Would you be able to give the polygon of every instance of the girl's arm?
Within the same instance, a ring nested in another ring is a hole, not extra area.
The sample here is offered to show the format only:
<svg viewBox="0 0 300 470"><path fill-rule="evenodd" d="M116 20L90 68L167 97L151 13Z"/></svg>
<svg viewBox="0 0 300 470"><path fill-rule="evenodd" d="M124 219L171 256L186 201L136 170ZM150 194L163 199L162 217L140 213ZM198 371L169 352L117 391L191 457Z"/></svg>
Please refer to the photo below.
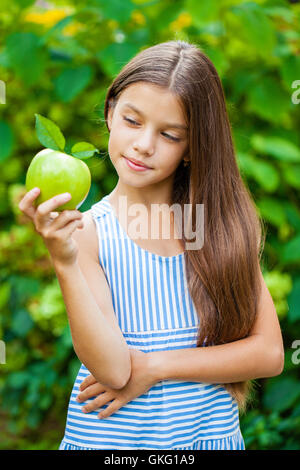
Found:
<svg viewBox="0 0 300 470"><path fill-rule="evenodd" d="M262 273L260 272L262 287L258 308L258 315L253 329L248 337L237 341L222 345L195 348L161 351L155 351L150 353L151 374L155 377L156 381L167 379L190 380L211 383L226 383L237 382L278 375L282 372L284 364L284 351L282 337L279 322L273 301L264 280Z"/></svg>
<svg viewBox="0 0 300 470"><path fill-rule="evenodd" d="M158 381L171 379L211 383L230 383L277 375L282 372L284 360L284 354L282 338L278 319L272 299L261 274L262 287L257 319L251 333L247 338L223 345L214 346L143 353L139 351L131 351L132 367L132 373L130 379L123 389L119 390L107 389L92 376L87 377L80 386L80 392L77 399L81 402L98 396L84 406L84 410L88 413L107 405L106 409L101 411L99 417L107 418L127 403L145 392Z"/></svg>
<svg viewBox="0 0 300 470"><path fill-rule="evenodd" d="M100 383L116 389L122 389L129 379L131 371L131 363L129 349L116 321L111 298L111 293L104 274L99 264L98 257L98 245L93 221L87 210L83 217L84 230L76 230L72 236L77 243L79 249L77 263L69 266L54 264L54 268L60 285L66 308L75 352L80 360Z"/></svg>

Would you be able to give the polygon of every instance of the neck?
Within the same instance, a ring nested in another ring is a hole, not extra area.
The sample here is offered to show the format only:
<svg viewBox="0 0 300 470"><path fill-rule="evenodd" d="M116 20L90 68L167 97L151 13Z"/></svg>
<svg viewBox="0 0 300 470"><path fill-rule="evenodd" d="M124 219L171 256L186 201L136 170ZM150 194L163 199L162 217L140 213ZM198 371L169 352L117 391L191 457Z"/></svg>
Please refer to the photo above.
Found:
<svg viewBox="0 0 300 470"><path fill-rule="evenodd" d="M172 204L172 186L168 185L168 186L158 188L153 186L145 188L138 188L130 187L123 185L119 181L117 185L114 189L109 196L110 201L116 205L118 205L121 200L125 200L128 207L134 204L139 204L143 206L146 210L150 211L153 204L166 204L170 207Z"/></svg>

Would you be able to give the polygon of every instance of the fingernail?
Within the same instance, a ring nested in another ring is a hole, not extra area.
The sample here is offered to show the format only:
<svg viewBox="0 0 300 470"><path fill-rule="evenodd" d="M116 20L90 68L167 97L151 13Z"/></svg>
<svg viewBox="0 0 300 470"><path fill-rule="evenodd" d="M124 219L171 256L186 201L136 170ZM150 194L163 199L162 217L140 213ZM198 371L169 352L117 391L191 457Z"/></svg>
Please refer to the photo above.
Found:
<svg viewBox="0 0 300 470"><path fill-rule="evenodd" d="M69 193L64 193L63 196L64 199L68 199L71 198L71 194Z"/></svg>
<svg viewBox="0 0 300 470"><path fill-rule="evenodd" d="M37 194L40 190L37 186L35 189L34 187L31 191L32 194Z"/></svg>

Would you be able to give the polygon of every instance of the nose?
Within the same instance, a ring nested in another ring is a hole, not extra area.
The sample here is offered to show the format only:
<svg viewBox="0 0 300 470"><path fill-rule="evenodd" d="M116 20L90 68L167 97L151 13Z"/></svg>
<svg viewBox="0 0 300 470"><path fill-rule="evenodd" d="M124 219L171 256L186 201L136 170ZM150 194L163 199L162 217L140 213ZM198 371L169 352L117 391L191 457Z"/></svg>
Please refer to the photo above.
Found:
<svg viewBox="0 0 300 470"><path fill-rule="evenodd" d="M141 154L150 155L148 156L153 155L154 151L154 137L151 132L150 130L140 130L138 137L136 137L134 142L133 145L133 149L137 152Z"/></svg>

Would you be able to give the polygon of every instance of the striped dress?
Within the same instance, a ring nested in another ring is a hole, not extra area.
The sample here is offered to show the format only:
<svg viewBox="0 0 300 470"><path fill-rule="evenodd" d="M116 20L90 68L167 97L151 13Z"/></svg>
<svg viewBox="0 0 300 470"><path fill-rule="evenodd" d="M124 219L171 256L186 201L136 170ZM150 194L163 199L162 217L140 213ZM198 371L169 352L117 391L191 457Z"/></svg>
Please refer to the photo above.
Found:
<svg viewBox="0 0 300 470"><path fill-rule="evenodd" d="M145 393L129 402L107 418L100 420L96 415L108 405L86 414L81 411L82 407L93 399L80 403L76 402L80 383L90 374L85 366L81 365L69 401L65 433L59 449L63 450L124 449L222 449L245 450L244 441L240 430L239 415L237 403L222 385L180 380L160 380ZM167 258L144 250L129 237L121 225L107 196L91 207L92 216L96 224L99 244L99 262L104 272L111 291L114 310L120 328L129 346L145 352L180 349L196 347L197 334L199 319L187 288L184 253Z"/></svg>

